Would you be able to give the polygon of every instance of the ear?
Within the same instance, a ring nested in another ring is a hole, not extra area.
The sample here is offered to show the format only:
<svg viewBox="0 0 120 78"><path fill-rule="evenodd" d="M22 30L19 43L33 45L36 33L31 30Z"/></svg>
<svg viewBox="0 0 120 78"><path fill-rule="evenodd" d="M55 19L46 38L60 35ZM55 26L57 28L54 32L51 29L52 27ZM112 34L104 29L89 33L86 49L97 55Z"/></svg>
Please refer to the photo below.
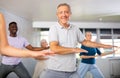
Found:
<svg viewBox="0 0 120 78"><path fill-rule="evenodd" d="M56 17L58 15L57 11L56 13Z"/></svg>

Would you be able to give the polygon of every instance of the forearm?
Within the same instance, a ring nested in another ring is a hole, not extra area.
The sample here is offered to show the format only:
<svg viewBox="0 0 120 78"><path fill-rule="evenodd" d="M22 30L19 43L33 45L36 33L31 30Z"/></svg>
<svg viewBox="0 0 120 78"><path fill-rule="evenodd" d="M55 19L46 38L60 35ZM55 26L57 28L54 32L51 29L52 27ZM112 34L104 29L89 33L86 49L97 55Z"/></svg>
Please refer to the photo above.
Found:
<svg viewBox="0 0 120 78"><path fill-rule="evenodd" d="M79 57L83 59L95 58L95 56L87 56L83 55Z"/></svg>
<svg viewBox="0 0 120 78"><path fill-rule="evenodd" d="M1 13L0 16L0 46L4 46L8 45L8 43L6 33L6 27L3 15Z"/></svg>
<svg viewBox="0 0 120 78"><path fill-rule="evenodd" d="M3 46L5 47L1 48L1 53L2 55L6 55L16 57L33 57L32 53L33 54L31 51L27 50L23 50L19 49L9 46Z"/></svg>
<svg viewBox="0 0 120 78"><path fill-rule="evenodd" d="M54 46L56 47L51 47L49 48L57 54L65 54L74 53L74 48L70 48L59 46Z"/></svg>
<svg viewBox="0 0 120 78"><path fill-rule="evenodd" d="M104 53L103 53L99 56L104 56L107 55L115 53L113 52L106 52Z"/></svg>
<svg viewBox="0 0 120 78"><path fill-rule="evenodd" d="M87 52L86 50L79 48L74 48L70 47L72 48L68 47L60 46L58 42L54 41L52 42L50 42L50 50L56 53L57 54L67 54L74 53Z"/></svg>
<svg viewBox="0 0 120 78"><path fill-rule="evenodd" d="M46 48L38 47L34 47L31 49L28 50L37 51L46 50Z"/></svg>
<svg viewBox="0 0 120 78"><path fill-rule="evenodd" d="M50 48L48 47L33 47L33 46L29 44L29 45L25 47L29 50L36 51L40 51L45 50Z"/></svg>
<svg viewBox="0 0 120 78"><path fill-rule="evenodd" d="M85 52L85 53L89 51L79 48L71 48L59 46L51 46L50 49L57 54L65 54L76 53Z"/></svg>
<svg viewBox="0 0 120 78"><path fill-rule="evenodd" d="M86 40L85 39L82 43L84 46L96 48L112 48L114 46L110 45L107 45L103 44L90 41Z"/></svg>

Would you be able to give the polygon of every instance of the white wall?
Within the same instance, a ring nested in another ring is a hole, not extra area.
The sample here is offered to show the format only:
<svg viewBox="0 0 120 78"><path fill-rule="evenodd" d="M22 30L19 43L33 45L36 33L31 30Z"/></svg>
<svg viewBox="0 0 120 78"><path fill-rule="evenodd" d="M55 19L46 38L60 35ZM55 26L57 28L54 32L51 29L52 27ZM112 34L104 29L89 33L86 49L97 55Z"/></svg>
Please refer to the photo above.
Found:
<svg viewBox="0 0 120 78"><path fill-rule="evenodd" d="M36 45L33 40L34 40L35 36L34 30L35 32L35 30L32 26L32 21L25 19L19 16L17 16L5 10L0 8L0 12L3 13L6 21L6 30L8 30L8 25L9 23L13 21L17 22L19 30L18 34L26 38L32 45L36 46ZM28 70L31 76L33 74L35 63L36 65L36 61L34 59L30 58L24 58L23 61L24 64ZM8 78L16 78L16 77L13 73L11 76L10 74ZM9 33L8 31L6 32Z"/></svg>

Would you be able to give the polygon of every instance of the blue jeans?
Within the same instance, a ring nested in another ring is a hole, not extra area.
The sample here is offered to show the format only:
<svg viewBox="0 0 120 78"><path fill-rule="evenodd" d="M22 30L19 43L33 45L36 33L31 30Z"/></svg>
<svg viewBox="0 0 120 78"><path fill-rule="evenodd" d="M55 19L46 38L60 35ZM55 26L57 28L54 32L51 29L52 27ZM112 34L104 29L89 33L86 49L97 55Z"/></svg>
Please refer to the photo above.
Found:
<svg viewBox="0 0 120 78"><path fill-rule="evenodd" d="M47 69L44 71L43 72L40 77L41 78L79 78L79 76L76 71L74 72L70 72L58 71Z"/></svg>
<svg viewBox="0 0 120 78"><path fill-rule="evenodd" d="M104 78L104 76L100 70L97 66L96 64L92 64L80 63L79 67L77 71L79 74L80 78L84 78L87 72L89 71L93 76L93 78Z"/></svg>
<svg viewBox="0 0 120 78"><path fill-rule="evenodd" d="M0 78L6 78L7 77L9 73L13 72L16 73L19 78L31 78L31 77L26 69L22 63L17 64L19 65L7 65L1 64L0 69Z"/></svg>

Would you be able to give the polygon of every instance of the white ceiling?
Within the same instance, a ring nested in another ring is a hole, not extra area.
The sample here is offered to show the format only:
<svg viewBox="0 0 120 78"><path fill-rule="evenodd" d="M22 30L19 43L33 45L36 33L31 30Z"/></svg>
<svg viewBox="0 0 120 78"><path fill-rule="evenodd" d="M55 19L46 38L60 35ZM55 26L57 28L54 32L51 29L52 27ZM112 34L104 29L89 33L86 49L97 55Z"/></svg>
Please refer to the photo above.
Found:
<svg viewBox="0 0 120 78"><path fill-rule="evenodd" d="M56 8L59 3L67 3L71 5L72 13L71 21L95 21L116 22L120 22L120 0L0 0L0 7L14 14L25 18L33 21L56 21Z"/></svg>

